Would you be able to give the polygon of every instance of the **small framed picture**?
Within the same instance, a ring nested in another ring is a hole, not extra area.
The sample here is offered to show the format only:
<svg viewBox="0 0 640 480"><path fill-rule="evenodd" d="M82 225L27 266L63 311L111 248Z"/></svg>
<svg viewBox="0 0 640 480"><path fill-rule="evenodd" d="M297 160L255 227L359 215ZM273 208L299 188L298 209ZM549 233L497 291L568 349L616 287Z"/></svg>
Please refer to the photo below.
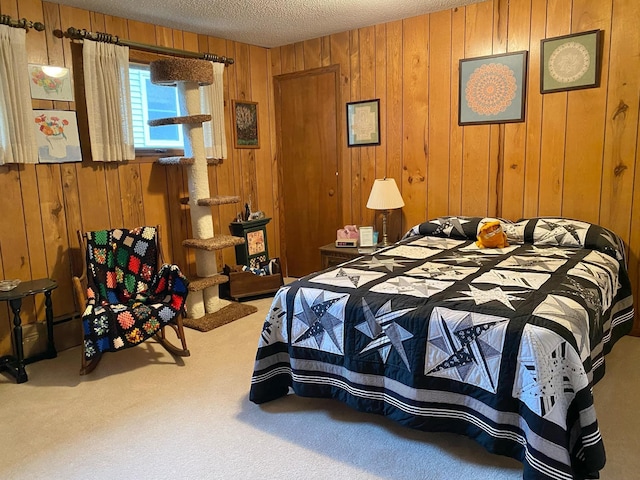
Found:
<svg viewBox="0 0 640 480"><path fill-rule="evenodd" d="M542 94L563 91L597 87L600 85L602 40L603 30L593 30L584 32L541 40L541 81L540 90Z"/></svg>
<svg viewBox="0 0 640 480"><path fill-rule="evenodd" d="M380 99L370 100L347 103L346 107L348 147L359 146L363 146L380 145L380 116L379 109Z"/></svg>
<svg viewBox="0 0 640 480"><path fill-rule="evenodd" d="M516 52L465 59L459 59L459 125L470 125L498 123L523 122L525 117L525 99L527 63L527 51Z"/></svg>
<svg viewBox="0 0 640 480"><path fill-rule="evenodd" d="M246 238L248 246L247 248L250 256L265 252L265 246L264 229L253 231L247 233Z"/></svg>
<svg viewBox="0 0 640 480"><path fill-rule="evenodd" d="M54 66L29 64L28 66L30 83L31 98L38 99L62 101L73 101L73 91L70 73L68 68Z"/></svg>
<svg viewBox="0 0 640 480"><path fill-rule="evenodd" d="M38 147L39 163L51 163L80 162L82 159L76 114L76 111L34 110L34 126L36 133L36 139Z"/></svg>
<svg viewBox="0 0 640 480"><path fill-rule="evenodd" d="M374 245L373 232L373 226L360 226L359 229L359 246L364 247L370 247Z"/></svg>
<svg viewBox="0 0 640 480"><path fill-rule="evenodd" d="M234 123L234 147L239 149L244 148L259 148L258 123L258 106L257 102L232 100L232 104Z"/></svg>

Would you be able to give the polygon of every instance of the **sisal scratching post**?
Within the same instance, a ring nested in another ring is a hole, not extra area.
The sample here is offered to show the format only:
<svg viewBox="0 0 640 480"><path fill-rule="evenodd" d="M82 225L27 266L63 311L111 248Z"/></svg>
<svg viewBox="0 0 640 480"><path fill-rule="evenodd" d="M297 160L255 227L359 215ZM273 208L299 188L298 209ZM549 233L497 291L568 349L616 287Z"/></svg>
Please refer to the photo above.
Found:
<svg viewBox="0 0 640 480"><path fill-rule="evenodd" d="M183 130L185 141L185 157L191 157L195 160L192 165L187 166L187 173L189 196L189 202L193 239L205 239L214 237L213 221L210 207L198 205L198 199L209 198L210 194L202 124L183 125ZM219 298L218 286L216 285L194 293L194 301L187 301L187 313L190 318L198 318L207 313L212 313L218 310L228 303ZM200 96L198 84L194 82L181 82L177 85L181 111L190 113L199 108ZM199 249L195 251L197 276L202 277L208 277L218 274L215 252Z"/></svg>
<svg viewBox="0 0 640 480"><path fill-rule="evenodd" d="M240 202L237 196L210 196L207 164L217 165L222 163L222 159L206 159L202 123L211 120L211 115L196 113L200 111L200 98L199 85L207 85L213 83L213 70L209 62L200 60L173 58L151 62L151 81L155 84L177 86L181 113L185 116L153 120L148 123L152 126L175 124L182 124L185 141L185 153L183 157L165 157L158 160L160 164L183 165L187 167L190 212L193 238L183 240L182 245L195 250L197 277L190 279L187 312L188 317L184 319L184 326L204 331L227 323L252 313L248 306L220 299L218 285L230 281L227 276L218 273L215 252L222 249L234 247L245 242L244 238L221 234L214 235L211 206Z"/></svg>
<svg viewBox="0 0 640 480"><path fill-rule="evenodd" d="M188 116L175 118L175 123L182 124L185 143L185 157L193 160L187 167L190 212L193 238L197 240L213 239L214 235L213 223L210 206L200 206L197 200L210 198L209 183L202 122L210 120L210 115L200 115L200 98L199 85L212 84L213 74L209 62L176 58L151 62L151 79L154 84L177 85L181 113ZM220 309L229 303L219 298L218 284L200 290L190 292L187 302L187 316L196 319ZM197 275L204 278L218 275L215 251L195 249Z"/></svg>

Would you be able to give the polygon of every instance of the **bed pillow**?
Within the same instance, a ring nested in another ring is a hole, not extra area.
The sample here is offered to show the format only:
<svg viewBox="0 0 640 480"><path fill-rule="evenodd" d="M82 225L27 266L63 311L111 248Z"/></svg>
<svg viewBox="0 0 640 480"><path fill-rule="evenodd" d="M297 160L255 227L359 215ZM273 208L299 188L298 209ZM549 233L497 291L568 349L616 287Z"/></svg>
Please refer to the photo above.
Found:
<svg viewBox="0 0 640 480"><path fill-rule="evenodd" d="M522 235L523 241L537 245L552 245L591 249L599 251L626 263L624 243L617 234L599 225L579 220L560 217L538 217L527 219L522 219L512 225L512 235Z"/></svg>
<svg viewBox="0 0 640 480"><path fill-rule="evenodd" d="M611 231L596 224L563 217L544 217L524 218L514 222L500 218L490 217L455 216L443 216L422 223L415 226L404 235L403 239L418 235L425 235L475 241L480 228L485 222L499 220L507 236L508 244L521 244L526 242L536 245L553 245L593 249L606 254L626 264L626 258L624 244L618 235Z"/></svg>
<svg viewBox="0 0 640 480"><path fill-rule="evenodd" d="M405 234L403 238L408 238L417 235L425 235L458 239L465 240L476 240L479 230L485 223L493 221L500 221L506 233L508 230L507 225L512 225L510 221L498 218L490 217L452 216L442 216L422 223L415 226Z"/></svg>

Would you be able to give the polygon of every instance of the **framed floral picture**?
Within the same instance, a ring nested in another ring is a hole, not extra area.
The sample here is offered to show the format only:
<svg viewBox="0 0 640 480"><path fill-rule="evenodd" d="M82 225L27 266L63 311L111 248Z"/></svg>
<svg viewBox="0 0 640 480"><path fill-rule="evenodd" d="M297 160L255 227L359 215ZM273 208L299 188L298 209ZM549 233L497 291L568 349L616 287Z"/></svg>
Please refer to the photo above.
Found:
<svg viewBox="0 0 640 480"><path fill-rule="evenodd" d="M602 30L593 30L584 32L541 40L541 81L540 90L542 94L562 91L598 87L600 83L602 39L603 34Z"/></svg>
<svg viewBox="0 0 640 480"><path fill-rule="evenodd" d="M64 101L73 101L73 89L69 69L62 67L28 64L30 83L31 98L38 99Z"/></svg>
<svg viewBox="0 0 640 480"><path fill-rule="evenodd" d="M258 106L257 102L232 100L232 104L234 123L234 148L259 148L258 123Z"/></svg>
<svg viewBox="0 0 640 480"><path fill-rule="evenodd" d="M74 162L82 161L76 114L74 111L42 110L34 110L34 127L36 130L36 138L38 147L39 163L51 163Z"/></svg>
<svg viewBox="0 0 640 480"><path fill-rule="evenodd" d="M525 117L525 96L527 72L527 51L520 51L503 54L493 55L460 60L459 69L459 125L467 125L497 123L522 122Z"/></svg>

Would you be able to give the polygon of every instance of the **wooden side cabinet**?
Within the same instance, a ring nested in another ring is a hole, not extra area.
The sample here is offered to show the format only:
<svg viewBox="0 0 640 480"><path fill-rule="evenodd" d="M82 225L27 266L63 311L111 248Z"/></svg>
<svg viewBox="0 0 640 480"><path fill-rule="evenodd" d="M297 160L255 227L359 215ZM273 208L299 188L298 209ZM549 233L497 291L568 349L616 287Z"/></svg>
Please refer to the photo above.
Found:
<svg viewBox="0 0 640 480"><path fill-rule="evenodd" d="M320 248L322 270L339 264L364 255L358 252L358 248L354 247L336 247L334 242L321 247Z"/></svg>

